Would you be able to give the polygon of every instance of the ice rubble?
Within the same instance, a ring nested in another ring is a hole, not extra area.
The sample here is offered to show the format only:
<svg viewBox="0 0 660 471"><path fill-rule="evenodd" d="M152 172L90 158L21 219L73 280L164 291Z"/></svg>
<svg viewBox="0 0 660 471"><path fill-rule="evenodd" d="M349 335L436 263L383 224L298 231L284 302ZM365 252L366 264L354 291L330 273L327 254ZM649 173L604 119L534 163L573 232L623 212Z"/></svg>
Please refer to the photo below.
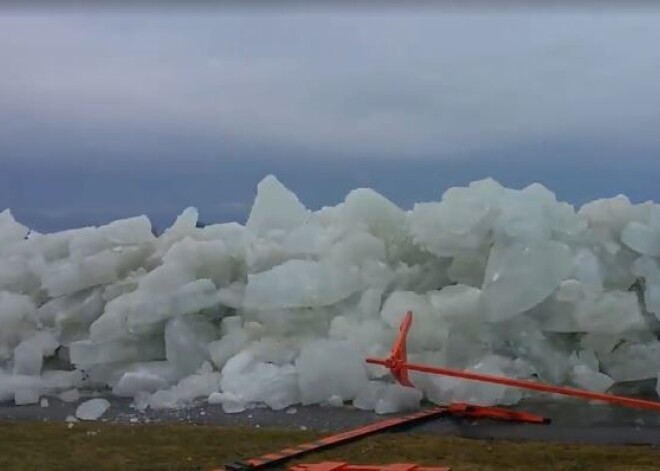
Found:
<svg viewBox="0 0 660 471"><path fill-rule="evenodd" d="M197 210L187 208L164 234L154 237L148 218L136 217L102 226L42 235L31 233L6 210L0 213L0 400L30 405L47 396L77 402L81 389L110 390L117 396L132 398L138 408L171 408L205 400L232 414L263 404L278 411L299 404L352 405L384 414L417 407L423 397L434 402L466 401L484 404L513 404L527 394L519 390L443 377L410 375L418 390L396 386L383 368L364 364L365 355L386 356L404 312L411 308L416 315L409 341L409 354L413 360L603 391L620 382L649 382L660 374L660 206L650 202L634 205L624 196L590 202L577 211L538 183L521 190L506 189L490 178L446 191L439 202L419 203L407 212L370 189L355 189L339 205L312 211L271 175L258 185L255 203L245 226L234 223L197 228ZM95 416L107 405L96 400L89 411L77 415Z"/></svg>

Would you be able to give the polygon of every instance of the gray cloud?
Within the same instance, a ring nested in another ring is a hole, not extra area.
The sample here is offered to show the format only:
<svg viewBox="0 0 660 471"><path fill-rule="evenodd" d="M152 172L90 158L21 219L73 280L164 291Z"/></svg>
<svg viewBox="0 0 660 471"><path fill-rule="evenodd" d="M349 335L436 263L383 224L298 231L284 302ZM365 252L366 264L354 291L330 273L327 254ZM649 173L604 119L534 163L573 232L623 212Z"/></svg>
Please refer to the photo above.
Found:
<svg viewBox="0 0 660 471"><path fill-rule="evenodd" d="M342 15L336 12L307 14L206 12L195 15L146 13L103 13L44 15L10 14L0 15L0 139L30 134L34 126L84 141L90 135L111 145L116 134L154 131L208 140L219 139L265 143L351 155L458 155L485 149L518 146L545 140L596 140L605 146L609 143L648 146L660 145L660 57L655 51L660 39L656 13L613 12L607 15L533 12L482 15L427 11L417 14L378 14Z"/></svg>

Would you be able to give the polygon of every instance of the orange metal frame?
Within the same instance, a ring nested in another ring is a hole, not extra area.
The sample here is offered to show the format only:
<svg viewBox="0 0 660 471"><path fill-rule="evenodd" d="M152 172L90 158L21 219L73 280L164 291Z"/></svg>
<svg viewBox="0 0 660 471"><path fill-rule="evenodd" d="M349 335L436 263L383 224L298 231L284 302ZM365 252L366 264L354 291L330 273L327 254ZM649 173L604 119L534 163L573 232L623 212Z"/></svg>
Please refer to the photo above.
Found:
<svg viewBox="0 0 660 471"><path fill-rule="evenodd" d="M387 367L397 382L405 386L413 387L408 376L408 371L413 371L454 377L468 380L485 382L538 391L558 394L590 400L601 401L627 407L660 411L660 402L595 392L569 387L562 387L531 381L440 367L407 362L406 339L413 320L413 313L408 310L401 324L399 334L392 349L390 357L386 359L367 358L367 363L379 365Z"/></svg>
<svg viewBox="0 0 660 471"><path fill-rule="evenodd" d="M462 404L452 404L445 406L439 406L402 416L387 419L361 427L336 434L311 442L301 444L275 452L269 453L255 458L251 458L225 465L225 471L255 471L281 465L292 459L318 451L352 442L379 433L420 424L424 422L446 416L455 416L473 419L487 419L519 422L533 424L549 424L549 419L533 414L492 407L485 407Z"/></svg>
<svg viewBox="0 0 660 471"><path fill-rule="evenodd" d="M447 407L436 407L429 409L398 417L388 419L326 437L315 441L294 446L283 450L225 465L226 471L235 471L256 470L283 464L287 461L313 452L347 443L381 432L398 428L407 425L416 424L442 416L449 413Z"/></svg>
<svg viewBox="0 0 660 471"><path fill-rule="evenodd" d="M312 452L346 443L388 430L395 429L448 415L466 417L475 419L482 418L538 424L547 424L551 420L534 414L493 407L485 407L459 403L447 404L408 415L389 419L310 442L258 457L225 465L225 470L230 471L260 470L269 467L280 465L289 460ZM407 372L412 371L449 376L468 380L484 382L605 402L628 407L660 411L660 402L639 399L615 395L599 393L568 387L562 387L531 381L523 380L408 362L406 346L407 335L412 325L413 317L412 311L408 311L402 321L399 334L394 344L389 357L385 359L367 358L367 363L386 366L398 383L408 387L413 387ZM345 463L327 462L294 466L290 471L450 471L447 467L425 468L412 464L398 464L377 466L365 465L352 465Z"/></svg>

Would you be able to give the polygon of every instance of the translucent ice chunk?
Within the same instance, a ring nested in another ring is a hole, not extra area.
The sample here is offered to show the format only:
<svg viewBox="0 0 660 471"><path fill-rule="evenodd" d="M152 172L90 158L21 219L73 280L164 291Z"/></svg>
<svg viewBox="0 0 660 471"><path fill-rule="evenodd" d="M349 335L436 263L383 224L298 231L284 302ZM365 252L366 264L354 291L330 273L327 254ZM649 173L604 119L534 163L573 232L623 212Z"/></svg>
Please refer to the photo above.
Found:
<svg viewBox="0 0 660 471"><path fill-rule="evenodd" d="M68 259L49 266L42 277L42 284L51 296L59 296L77 292L92 287L114 282L129 271L138 268L150 252L150 248L146 246L139 247L118 247L93 254L82 259Z"/></svg>
<svg viewBox="0 0 660 471"><path fill-rule="evenodd" d="M324 402L334 395L338 395L347 400L353 399L367 382L367 375L363 360L358 349L347 342L320 340L315 340L304 345L296 362L296 368L298 373L302 404L311 404Z"/></svg>
<svg viewBox="0 0 660 471"><path fill-rule="evenodd" d="M84 402L77 407L75 414L77 419L91 421L99 419L109 408L110 404L108 400L101 398L96 398Z"/></svg>
<svg viewBox="0 0 660 471"><path fill-rule="evenodd" d="M486 270L484 285L482 291L482 300L488 320L497 321L511 318L538 305L554 291L572 270L572 260L570 250L565 244L553 241L537 241L528 243L514 243L510 245L497 245L492 249Z"/></svg>
<svg viewBox="0 0 660 471"><path fill-rule="evenodd" d="M409 411L418 409L423 395L422 392L416 389L395 384L390 384L382 391L375 405L375 412L378 414L387 414L405 411Z"/></svg>
<svg viewBox="0 0 660 471"><path fill-rule="evenodd" d="M269 175L258 184L257 191L257 196L247 221L246 226L250 231L256 234L264 234L273 230L290 230L303 223L310 217L311 213L304 207L295 194L282 185L274 176Z"/></svg>
<svg viewBox="0 0 660 471"><path fill-rule="evenodd" d="M165 355L164 347L162 338L152 338L136 340L121 340L104 342L86 341L79 341L75 342L70 345L70 355L72 363L79 366L136 361L145 361L159 359L163 359Z"/></svg>
<svg viewBox="0 0 660 471"><path fill-rule="evenodd" d="M0 248L7 245L24 240L28 233L28 228L17 222L9 209L4 209L0 214Z"/></svg>
<svg viewBox="0 0 660 471"><path fill-rule="evenodd" d="M37 344L35 342L23 341L14 349L14 373L36 376L40 375L43 364L43 349Z"/></svg>
<svg viewBox="0 0 660 471"><path fill-rule="evenodd" d="M606 392L615 382L608 376L592 369L585 365L576 365L573 369L571 376L573 382L577 387L597 392Z"/></svg>
<svg viewBox="0 0 660 471"><path fill-rule="evenodd" d="M606 373L616 382L644 380L654 378L660 370L660 341L654 341L647 343L625 345L615 349L610 355L603 356L603 367Z"/></svg>
<svg viewBox="0 0 660 471"><path fill-rule="evenodd" d="M212 362L219 368L223 368L228 360L235 355L248 344L250 340L248 334L242 329L240 329L235 331L228 333L219 340L214 341L209 344L207 348Z"/></svg>
<svg viewBox="0 0 660 471"><path fill-rule="evenodd" d="M248 276L248 282L245 295L245 307L252 309L274 309L321 306L329 305L342 300L363 288L359 271L354 267L348 267L320 262L297 260L291 260L268 271Z"/></svg>
<svg viewBox="0 0 660 471"><path fill-rule="evenodd" d="M172 317L193 314L217 305L219 301L217 290L213 282L207 279L200 279L184 285L167 294L159 295L150 295L143 293L136 293L127 316L127 325L129 332L137 334L149 333L157 329L161 322Z"/></svg>
<svg viewBox="0 0 660 471"><path fill-rule="evenodd" d="M161 376L148 371L138 371L134 372L125 372L113 389L113 393L118 396L130 397L134 397L143 392L148 392L152 393L158 390L166 388L168 384L167 380Z"/></svg>
<svg viewBox="0 0 660 471"><path fill-rule="evenodd" d="M194 373L205 361L209 359L208 344L217 338L216 328L210 321L202 317L188 316L183 316L170 319L165 328L165 344L166 358L182 376Z"/></svg>
<svg viewBox="0 0 660 471"><path fill-rule="evenodd" d="M635 221L630 221L623 230L621 234L621 240L628 246L637 252L644 255L656 257L660 255L660 228L654 227Z"/></svg>
<svg viewBox="0 0 660 471"><path fill-rule="evenodd" d="M586 332L613 334L622 333L633 330L644 330L646 325L635 293L614 290L604 293L592 301L587 300L579 305L576 314L577 323L580 330Z"/></svg>
<svg viewBox="0 0 660 471"><path fill-rule="evenodd" d="M379 398L387 386L387 384L380 381L370 381L364 384L353 401L353 406L358 409L365 410L374 410Z"/></svg>

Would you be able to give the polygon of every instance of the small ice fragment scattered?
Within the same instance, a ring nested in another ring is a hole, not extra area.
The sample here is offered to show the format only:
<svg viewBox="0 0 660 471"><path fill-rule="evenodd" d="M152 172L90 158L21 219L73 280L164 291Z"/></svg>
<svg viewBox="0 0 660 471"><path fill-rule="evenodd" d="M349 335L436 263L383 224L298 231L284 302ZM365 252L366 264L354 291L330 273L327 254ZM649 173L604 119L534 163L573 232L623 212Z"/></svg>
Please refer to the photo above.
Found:
<svg viewBox="0 0 660 471"><path fill-rule="evenodd" d="M328 399L328 403L330 406L337 407L342 407L344 406L344 402L343 398L339 395L333 395Z"/></svg>
<svg viewBox="0 0 660 471"><path fill-rule="evenodd" d="M224 412L230 414L243 413L246 409L246 405L241 401L236 398L226 398L222 403L222 407Z"/></svg>
<svg viewBox="0 0 660 471"><path fill-rule="evenodd" d="M75 415L78 419L82 420L91 421L99 419L108 409L111 403L107 400L102 398L97 398L81 403L76 410Z"/></svg>

